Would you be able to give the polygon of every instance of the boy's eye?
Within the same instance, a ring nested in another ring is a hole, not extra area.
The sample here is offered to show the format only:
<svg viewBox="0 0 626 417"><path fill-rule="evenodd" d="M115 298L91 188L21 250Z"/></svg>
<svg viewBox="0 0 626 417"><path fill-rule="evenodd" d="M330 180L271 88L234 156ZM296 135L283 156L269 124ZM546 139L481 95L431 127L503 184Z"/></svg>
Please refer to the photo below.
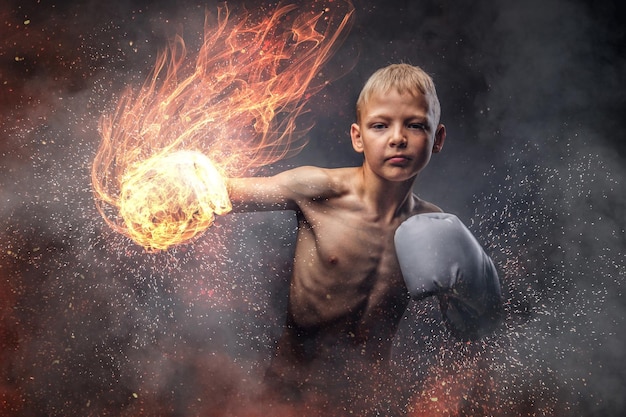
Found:
<svg viewBox="0 0 626 417"><path fill-rule="evenodd" d="M382 123L375 123L371 125L371 128L377 130L384 129L385 127L386 126Z"/></svg>
<svg viewBox="0 0 626 417"><path fill-rule="evenodd" d="M420 123L409 123L408 126L408 128L413 129L426 130L426 126L424 124Z"/></svg>

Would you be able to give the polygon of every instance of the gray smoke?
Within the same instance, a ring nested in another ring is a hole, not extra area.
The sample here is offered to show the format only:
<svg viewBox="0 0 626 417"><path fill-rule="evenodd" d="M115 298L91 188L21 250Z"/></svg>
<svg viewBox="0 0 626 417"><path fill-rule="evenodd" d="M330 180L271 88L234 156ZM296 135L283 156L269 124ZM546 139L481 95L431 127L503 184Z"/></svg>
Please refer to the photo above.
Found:
<svg viewBox="0 0 626 417"><path fill-rule="evenodd" d="M507 293L507 317L498 333L476 346L461 345L446 334L434 303L411 304L396 341L395 363L413 408L433 402L438 380L468 388L457 415L501 415L622 416L625 410L624 326L626 306L623 295L626 216L624 145L619 135L626 96L623 22L616 3L557 0L503 3L492 0L453 2L355 1L356 19L350 36L324 71L342 76L309 101L316 124L301 155L268 168L267 173L306 163L330 167L359 164L360 158L351 150L348 133L359 88L376 68L401 61L422 66L435 77L449 134L443 153L436 155L418 182L417 193L463 219L496 261ZM49 5L12 1L0 7L5 23L0 32L2 108L0 154L0 372L2 376L0 416L112 415L215 416L238 415L233 407L252 398L282 327L296 224L289 212L226 216L197 243L150 255L107 228L95 208L90 187L90 166L98 144L97 121L102 113L111 109L124 85L141 83L168 37L181 31L192 48L199 42L205 7L214 11L216 4L188 1L171 3L134 0L121 3L72 2Z"/></svg>

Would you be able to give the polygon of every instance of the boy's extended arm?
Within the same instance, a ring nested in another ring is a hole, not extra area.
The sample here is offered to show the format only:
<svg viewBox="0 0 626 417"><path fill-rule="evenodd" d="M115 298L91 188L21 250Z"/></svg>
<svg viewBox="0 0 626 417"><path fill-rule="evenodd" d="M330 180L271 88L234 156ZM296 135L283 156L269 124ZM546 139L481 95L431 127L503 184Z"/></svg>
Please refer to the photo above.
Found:
<svg viewBox="0 0 626 417"><path fill-rule="evenodd" d="M296 210L302 202L322 196L328 188L328 176L323 169L314 167L300 167L268 177L231 178L227 180L227 185L234 212L268 211L275 210Z"/></svg>

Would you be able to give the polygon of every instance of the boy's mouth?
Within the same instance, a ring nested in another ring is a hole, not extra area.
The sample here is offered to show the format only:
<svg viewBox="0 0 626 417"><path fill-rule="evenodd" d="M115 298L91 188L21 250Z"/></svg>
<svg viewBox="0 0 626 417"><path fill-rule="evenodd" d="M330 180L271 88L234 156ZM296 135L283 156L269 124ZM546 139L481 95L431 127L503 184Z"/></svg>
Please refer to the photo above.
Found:
<svg viewBox="0 0 626 417"><path fill-rule="evenodd" d="M404 164L411 160L410 159L410 158L406 156L402 155L395 155L386 159L387 161L388 162L392 164Z"/></svg>

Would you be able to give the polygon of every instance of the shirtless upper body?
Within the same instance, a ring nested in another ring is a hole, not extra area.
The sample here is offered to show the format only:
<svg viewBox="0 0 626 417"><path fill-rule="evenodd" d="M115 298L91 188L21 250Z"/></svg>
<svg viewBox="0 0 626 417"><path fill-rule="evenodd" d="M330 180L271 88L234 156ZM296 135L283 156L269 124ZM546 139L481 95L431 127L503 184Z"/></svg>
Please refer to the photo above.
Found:
<svg viewBox="0 0 626 417"><path fill-rule="evenodd" d="M410 298L401 274L394 247L394 234L399 225L410 216L421 213L442 211L436 206L420 199L412 192L417 175L428 163L432 154L440 151L445 138L445 128L440 124L431 98L419 93L403 92L393 89L371 94L360 110L359 120L350 127L353 148L364 155L363 165L359 167L328 169L314 167L300 167L269 177L229 179L228 188L234 212L274 210L294 210L299 221L286 325L269 372L288 382L324 385L357 362L369 367L384 366L390 357L393 339Z"/></svg>
<svg viewBox="0 0 626 417"><path fill-rule="evenodd" d="M396 194L400 191L407 195L399 200L391 195L381 195L373 202L364 181L363 168L326 169L311 167L300 167L269 178L239 179L231 180L230 193L235 211L282 210L295 210L298 222L297 240L289 298L287 324L272 366L273 371L289 380L324 379L322 374L330 368L344 367L357 358L372 365L386 362L390 357L392 342L400 320L405 311L409 298L396 258L393 240L395 230L409 216L420 213L440 211L437 207L417 198L410 189L388 187L386 193Z"/></svg>

